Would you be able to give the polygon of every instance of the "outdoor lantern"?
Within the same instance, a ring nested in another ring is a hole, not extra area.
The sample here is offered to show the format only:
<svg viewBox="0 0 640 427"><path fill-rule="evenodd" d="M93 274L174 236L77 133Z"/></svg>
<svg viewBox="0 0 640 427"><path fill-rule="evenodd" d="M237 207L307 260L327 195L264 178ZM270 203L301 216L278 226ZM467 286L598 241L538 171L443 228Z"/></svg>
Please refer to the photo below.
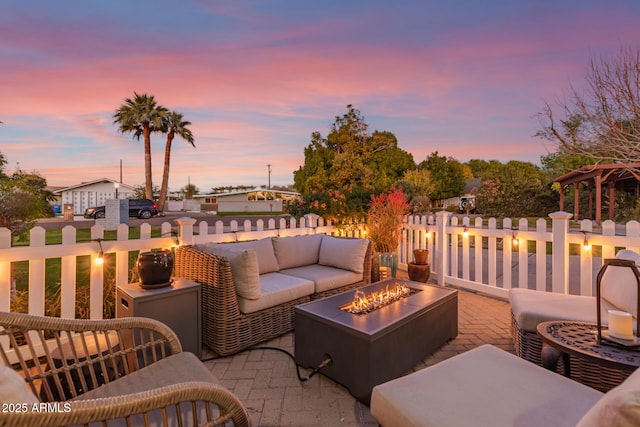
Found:
<svg viewBox="0 0 640 427"><path fill-rule="evenodd" d="M95 259L95 261L94 261L96 265L102 265L104 262L104 253L103 248L101 243L102 241L102 239L95 239L99 246L99 251L98 255Z"/></svg>
<svg viewBox="0 0 640 427"><path fill-rule="evenodd" d="M640 305L640 273L634 260L617 259L606 259L603 266L597 274L596 292L597 296L597 338L599 343L603 338L602 325L601 303L602 295L601 289L602 285L602 279L607 268L611 266L617 267L630 268L635 278L637 286L636 289L636 331L634 335L633 330L633 326L631 323L631 334L628 333L629 325L629 318L633 319L633 313L627 313L615 310L609 310L613 319L613 324L609 318L609 327L605 338L616 342L622 344L630 343L634 345L637 343L637 337L640 332L640 317L638 313ZM615 329L613 335L611 333L611 328ZM608 281L616 285L616 281ZM613 284L608 282L607 286ZM619 338L624 336L626 338Z"/></svg>
<svg viewBox="0 0 640 427"><path fill-rule="evenodd" d="M581 231L584 235L583 248L585 251L589 251L591 249L591 245L588 239L587 238L587 231L583 231L585 230Z"/></svg>

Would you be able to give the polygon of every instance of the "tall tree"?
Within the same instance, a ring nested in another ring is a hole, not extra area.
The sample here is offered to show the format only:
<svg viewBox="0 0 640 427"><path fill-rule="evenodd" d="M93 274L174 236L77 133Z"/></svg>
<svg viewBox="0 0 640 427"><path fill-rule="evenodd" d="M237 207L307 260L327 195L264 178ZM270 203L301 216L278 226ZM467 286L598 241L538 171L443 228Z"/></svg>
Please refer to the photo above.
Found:
<svg viewBox="0 0 640 427"><path fill-rule="evenodd" d="M568 97L553 107L547 102L539 116L542 129L537 132L536 136L555 142L563 153L593 157L597 162L608 163L640 163L640 50L622 46L617 55L610 59L604 58L591 58L584 88L570 87Z"/></svg>
<svg viewBox="0 0 640 427"><path fill-rule="evenodd" d="M179 136L195 148L194 138L192 132L186 127L191 125L191 122L183 120L183 115L176 112L168 112L163 118L163 125L162 132L167 134L165 149L164 164L162 181L158 204L158 208L160 212L164 211L166 199L167 198L171 148L172 142L176 135Z"/></svg>
<svg viewBox="0 0 640 427"><path fill-rule="evenodd" d="M416 165L412 155L398 147L397 139L393 133L374 131L371 137L372 153L369 165L373 172L373 185L378 190L387 189L391 187L394 183L402 178L406 171L414 169Z"/></svg>
<svg viewBox="0 0 640 427"><path fill-rule="evenodd" d="M167 113L167 109L158 105L153 95L141 94L134 92L134 98L126 98L124 104L117 109L114 115L114 124L118 124L120 133L133 133L133 137L139 140L141 135L144 139L145 179L145 198L153 199L152 169L151 156L151 142L150 137L151 133L162 129L163 125L163 119Z"/></svg>
<svg viewBox="0 0 640 427"><path fill-rule="evenodd" d="M302 194L303 202L293 207L291 213L299 215L311 212L323 215L337 224L342 224L365 219L371 195L386 190L409 169L415 167L412 156L398 148L395 136L388 132L375 132L370 136L364 117L352 105L348 105L346 114L336 117L326 138L318 132L313 132L310 144L304 149L305 163L294 174L295 187Z"/></svg>
<svg viewBox="0 0 640 427"><path fill-rule="evenodd" d="M460 162L451 157L440 156L437 151L432 153L422 162L417 167L429 170L434 184L434 191L429 195L432 200L438 200L461 196L465 187L465 170Z"/></svg>
<svg viewBox="0 0 640 427"><path fill-rule="evenodd" d="M542 170L537 166L528 162L510 161L505 164L495 161L490 161L483 173L482 183L476 194L476 207L481 214L489 216L506 217L546 216L551 210L557 206L557 194L551 191L551 179L547 172Z"/></svg>

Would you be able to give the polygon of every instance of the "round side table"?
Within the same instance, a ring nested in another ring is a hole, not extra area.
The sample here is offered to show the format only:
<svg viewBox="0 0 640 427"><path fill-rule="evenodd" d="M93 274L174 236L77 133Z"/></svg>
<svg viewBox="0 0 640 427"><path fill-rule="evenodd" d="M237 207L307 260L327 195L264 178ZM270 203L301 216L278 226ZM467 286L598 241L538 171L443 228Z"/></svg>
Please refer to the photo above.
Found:
<svg viewBox="0 0 640 427"><path fill-rule="evenodd" d="M640 366L640 350L636 347L627 347L604 340L597 342L597 325L592 323L565 321L550 321L540 323L537 327L537 332L543 342L542 355L543 367L555 371L560 357L562 357L566 377L570 377L599 390L605 392L622 382L632 372ZM575 378L570 365L575 362L580 364L579 374L580 378Z"/></svg>

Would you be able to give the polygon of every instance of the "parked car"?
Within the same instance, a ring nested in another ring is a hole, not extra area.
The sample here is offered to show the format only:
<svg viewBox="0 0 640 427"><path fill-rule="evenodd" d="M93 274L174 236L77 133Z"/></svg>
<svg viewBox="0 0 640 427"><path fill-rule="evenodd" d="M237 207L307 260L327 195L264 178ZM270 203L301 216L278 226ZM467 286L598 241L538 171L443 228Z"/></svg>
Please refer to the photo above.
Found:
<svg viewBox="0 0 640 427"><path fill-rule="evenodd" d="M158 215L157 204L148 199L129 199L129 217L135 217L143 219L147 219L152 217ZM105 216L105 206L100 206L96 207L92 207L85 210L84 217L89 219L104 218Z"/></svg>

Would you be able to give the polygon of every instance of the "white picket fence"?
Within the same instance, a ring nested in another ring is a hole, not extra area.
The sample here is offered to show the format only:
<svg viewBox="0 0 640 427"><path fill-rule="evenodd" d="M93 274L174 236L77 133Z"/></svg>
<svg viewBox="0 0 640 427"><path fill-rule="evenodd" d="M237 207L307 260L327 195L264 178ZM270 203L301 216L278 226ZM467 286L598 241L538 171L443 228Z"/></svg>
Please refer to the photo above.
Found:
<svg viewBox="0 0 640 427"><path fill-rule="evenodd" d="M488 225L483 226L482 218L476 218L472 223L470 217L464 217L461 221L447 212L439 212L435 216L407 217L403 229L403 240L399 250L400 264L406 264L412 261L412 249L425 248L429 250L429 261L438 285L453 285L506 298L511 287L528 288L559 293L569 293L581 295L595 295L595 281L598 270L602 267L604 259L613 258L620 249L640 250L640 223L633 220L622 226L605 220L600 226L589 220L580 220L579 229L570 228L571 214L564 212L550 213L551 225L543 218L537 219L535 229L530 229L527 219L520 219L515 225L510 218L502 220L502 227L498 228L496 219L489 219ZM584 249L585 238L591 246L590 250ZM594 255L596 248L599 255Z"/></svg>
<svg viewBox="0 0 640 427"><path fill-rule="evenodd" d="M500 228L495 219L490 219L485 227L481 218L474 219L453 217L446 211L427 217L407 217L403 229L403 239L398 251L402 269L411 261L413 248L428 248L433 278L441 285L452 285L505 298L511 287L526 287L545 291L586 295L594 295L595 276L605 258L613 258L618 250L624 248L640 251L640 223L632 221L622 226L606 220L600 227L588 220L580 221L580 227L585 233L570 228L570 214L564 212L550 213L551 225L543 218L538 219L534 229L530 229L525 218L515 224L509 219L503 220ZM220 220L215 226L189 218L178 218L176 231L166 222L161 227L161 237L152 237L150 224L140 226L140 239L129 239L129 226L118 226L116 240L104 240L104 228L98 225L91 228L91 242L76 243L76 229L69 225L62 230L62 244L45 245L45 231L41 226L30 230L30 246L12 247L9 230L0 228L0 310L9 311L12 292L11 262L28 261L29 265L29 313L41 315L45 313L45 259L61 258L61 317L75 317L76 265L78 256L91 256L89 318L100 319L103 312L103 284L104 265L94 263L101 250L106 254L115 253L115 284L126 284L129 279L128 252L171 247L176 244L189 244L251 240L271 236L284 236L317 233L337 234L358 237L364 235L364 227L353 226L349 231L338 230L321 218L311 218L271 220L266 222L245 220L241 225L234 221L226 228ZM585 236L593 248L590 252L582 249ZM593 256L595 247L602 256ZM512 250L515 238L518 242L517 248ZM534 252L529 250L529 241L534 248Z"/></svg>
<svg viewBox="0 0 640 427"><path fill-rule="evenodd" d="M231 221L230 226L225 227L221 220L211 227L204 220L196 225L196 220L189 218L176 219L177 230L173 230L169 222L161 224L161 237L151 237L151 227L148 223L140 225L140 239L129 239L129 226L122 224L117 227L117 240L104 240L105 231L102 226L96 225L91 228L91 242L76 243L77 229L72 226L65 226L62 231L62 244L45 245L46 229L37 226L30 230L30 246L11 247L11 232L4 228L0 229L0 311L10 311L13 283L11 272L11 262L28 261L29 265L28 284L28 310L30 314L45 315L45 259L61 258L61 316L65 318L75 317L76 291L76 272L77 256L90 256L90 297L89 318L100 319L103 315L104 264L96 263L101 251L105 254L115 254L115 275L116 285L128 283L129 277L129 251L146 251L159 248L170 248L178 244L193 244L211 242L226 242L258 239L269 236L285 236L315 233L333 233L333 227L321 218L301 218L299 222L294 219L288 221L282 217L279 221L271 218L266 224L260 219L253 224L249 219L240 224L236 221Z"/></svg>

